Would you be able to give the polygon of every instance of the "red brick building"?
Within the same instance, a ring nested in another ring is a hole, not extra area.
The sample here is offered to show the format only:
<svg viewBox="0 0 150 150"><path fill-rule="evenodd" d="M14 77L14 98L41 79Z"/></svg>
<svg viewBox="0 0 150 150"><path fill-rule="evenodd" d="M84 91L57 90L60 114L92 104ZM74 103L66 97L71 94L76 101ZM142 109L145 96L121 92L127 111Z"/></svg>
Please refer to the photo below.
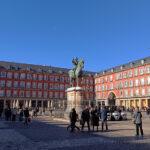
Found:
<svg viewBox="0 0 150 150"><path fill-rule="evenodd" d="M139 106L141 108L145 107L150 106L150 57L148 57L143 59L135 61L122 65L113 68L100 72L95 75L95 88L96 100L99 104L124 106L128 108Z"/></svg>
<svg viewBox="0 0 150 150"><path fill-rule="evenodd" d="M27 64L16 63L10 62L6 62L0 61L0 107L6 107L4 106L9 105L12 107L36 107L36 106L48 108L50 107L54 108L65 108L66 104L66 90L69 86L69 82L68 69L48 66L35 65ZM87 104L94 99L94 73L90 72L84 72L84 76L80 85L84 90L84 100Z"/></svg>

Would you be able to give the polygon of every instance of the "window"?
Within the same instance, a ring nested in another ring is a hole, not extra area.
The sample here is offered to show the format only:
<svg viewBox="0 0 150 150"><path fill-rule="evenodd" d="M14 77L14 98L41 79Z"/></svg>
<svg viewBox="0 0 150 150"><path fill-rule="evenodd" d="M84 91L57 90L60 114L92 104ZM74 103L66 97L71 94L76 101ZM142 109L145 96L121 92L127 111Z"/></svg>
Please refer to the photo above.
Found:
<svg viewBox="0 0 150 150"><path fill-rule="evenodd" d="M57 76L55 76L55 82L59 82L59 77Z"/></svg>
<svg viewBox="0 0 150 150"><path fill-rule="evenodd" d="M111 82L113 80L113 76L111 74L110 79Z"/></svg>
<svg viewBox="0 0 150 150"><path fill-rule="evenodd" d="M48 83L44 83L44 89L48 89Z"/></svg>
<svg viewBox="0 0 150 150"><path fill-rule="evenodd" d="M44 80L48 80L48 79L47 75L44 75Z"/></svg>
<svg viewBox="0 0 150 150"><path fill-rule="evenodd" d="M6 77L6 72L0 72L0 77Z"/></svg>
<svg viewBox="0 0 150 150"><path fill-rule="evenodd" d="M110 90L114 89L113 88L113 84L110 84Z"/></svg>
<svg viewBox="0 0 150 150"><path fill-rule="evenodd" d="M130 96L133 97L133 90L131 88L130 92Z"/></svg>
<svg viewBox="0 0 150 150"><path fill-rule="evenodd" d="M33 74L33 80L37 80L37 75L35 74Z"/></svg>
<svg viewBox="0 0 150 150"><path fill-rule="evenodd" d="M142 89L142 96L146 95L145 94L145 89Z"/></svg>
<svg viewBox="0 0 150 150"><path fill-rule="evenodd" d="M138 76L138 69L134 69L134 76Z"/></svg>
<svg viewBox="0 0 150 150"><path fill-rule="evenodd" d="M20 83L20 88L25 88L25 83L26 82L22 81Z"/></svg>
<svg viewBox="0 0 150 150"><path fill-rule="evenodd" d="M12 77L12 73L10 72L7 73L7 78L11 79Z"/></svg>
<svg viewBox="0 0 150 150"><path fill-rule="evenodd" d="M41 80L39 81L43 80L43 76L41 75L39 75L38 78L38 80Z"/></svg>
<svg viewBox="0 0 150 150"><path fill-rule="evenodd" d="M124 90L124 96L127 97L128 97L128 90Z"/></svg>
<svg viewBox="0 0 150 150"><path fill-rule="evenodd" d="M125 81L124 83L124 87L128 87L128 81Z"/></svg>
<svg viewBox="0 0 150 150"><path fill-rule="evenodd" d="M9 97L11 97L11 90L7 90L6 92L6 96Z"/></svg>
<svg viewBox="0 0 150 150"><path fill-rule="evenodd" d="M5 95L5 91L4 90L0 90L0 97L6 96Z"/></svg>
<svg viewBox="0 0 150 150"><path fill-rule="evenodd" d="M41 98L42 96L42 92L40 91L38 91L38 97Z"/></svg>
<svg viewBox="0 0 150 150"><path fill-rule="evenodd" d="M137 78L135 81L135 86L138 86L139 84L139 80Z"/></svg>
<svg viewBox="0 0 150 150"><path fill-rule="evenodd" d="M17 79L19 78L19 74L18 73L14 73L14 78Z"/></svg>
<svg viewBox="0 0 150 150"><path fill-rule="evenodd" d="M60 77L60 82L64 82L64 77Z"/></svg>
<svg viewBox="0 0 150 150"><path fill-rule="evenodd" d="M48 94L47 92L44 92L44 98L47 98Z"/></svg>
<svg viewBox="0 0 150 150"><path fill-rule="evenodd" d="M127 78L127 72L124 72L123 74L123 78Z"/></svg>
<svg viewBox="0 0 150 150"><path fill-rule="evenodd" d="M24 91L20 91L19 94L20 97L24 97Z"/></svg>
<svg viewBox="0 0 150 150"><path fill-rule="evenodd" d="M147 79L147 84L150 85L150 76L148 76Z"/></svg>
<svg viewBox="0 0 150 150"><path fill-rule="evenodd" d="M143 75L144 73L144 68L140 68L139 71L140 75Z"/></svg>
<svg viewBox="0 0 150 150"><path fill-rule="evenodd" d="M32 91L32 97L36 97L36 91Z"/></svg>
<svg viewBox="0 0 150 150"><path fill-rule="evenodd" d="M18 97L18 94L17 90L14 90L13 93L13 97Z"/></svg>
<svg viewBox="0 0 150 150"><path fill-rule="evenodd" d="M138 96L139 96L139 89L136 89L135 91L135 95Z"/></svg>
<svg viewBox="0 0 150 150"><path fill-rule="evenodd" d="M21 73L20 75L20 79L25 79L26 75L25 73Z"/></svg>
<svg viewBox="0 0 150 150"><path fill-rule="evenodd" d="M6 86L10 88L11 86L12 88L12 81L7 81Z"/></svg>
<svg viewBox="0 0 150 150"><path fill-rule="evenodd" d="M14 81L14 88L18 88L18 81Z"/></svg>
<svg viewBox="0 0 150 150"><path fill-rule="evenodd" d="M118 87L119 89L123 88L123 83L121 82L120 81Z"/></svg>
<svg viewBox="0 0 150 150"><path fill-rule="evenodd" d="M131 79L129 82L129 86L132 87L133 87L133 81Z"/></svg>
<svg viewBox="0 0 150 150"><path fill-rule="evenodd" d="M53 89L53 87L54 89L53 84L49 84L49 89Z"/></svg>
<svg viewBox="0 0 150 150"><path fill-rule="evenodd" d="M32 84L32 88L34 88L34 90L37 86L36 82L33 82Z"/></svg>
<svg viewBox="0 0 150 150"><path fill-rule="evenodd" d="M50 76L49 80L52 81L54 81L54 77L52 76Z"/></svg>
<svg viewBox="0 0 150 150"><path fill-rule="evenodd" d="M147 66L146 69L146 73L149 74L150 72L150 66Z"/></svg>
<svg viewBox="0 0 150 150"><path fill-rule="evenodd" d="M60 89L63 90L64 90L64 85L62 84L60 84Z"/></svg>
<svg viewBox="0 0 150 150"><path fill-rule="evenodd" d="M59 93L57 92L55 92L55 97L54 95L55 98L59 98Z"/></svg>
<svg viewBox="0 0 150 150"><path fill-rule="evenodd" d="M38 83L38 88L41 89L42 89L42 83Z"/></svg>
<svg viewBox="0 0 150 150"><path fill-rule="evenodd" d="M0 80L0 87L5 87L5 80Z"/></svg>
<svg viewBox="0 0 150 150"><path fill-rule="evenodd" d="M27 82L26 84L26 88L28 88L28 90L31 86L31 82Z"/></svg>
<svg viewBox="0 0 150 150"><path fill-rule="evenodd" d="M146 84L144 82L144 78L141 78L140 82L141 80L141 85L142 85Z"/></svg>
<svg viewBox="0 0 150 150"><path fill-rule="evenodd" d="M55 86L54 84L55 90L59 90L59 84L55 84Z"/></svg>
<svg viewBox="0 0 150 150"><path fill-rule="evenodd" d="M128 77L132 77L133 73L132 75L132 71L131 69L128 73Z"/></svg>
<svg viewBox="0 0 150 150"><path fill-rule="evenodd" d="M26 91L26 97L30 97L30 91Z"/></svg>
<svg viewBox="0 0 150 150"><path fill-rule="evenodd" d="M49 98L53 98L53 92L49 92Z"/></svg>
<svg viewBox="0 0 150 150"><path fill-rule="evenodd" d="M147 95L150 96L150 86L147 90Z"/></svg>
<svg viewBox="0 0 150 150"><path fill-rule="evenodd" d="M31 74L27 74L27 78L28 80L32 79L32 75Z"/></svg>
<svg viewBox="0 0 150 150"><path fill-rule="evenodd" d="M60 94L60 98L63 98L64 96L62 92Z"/></svg>

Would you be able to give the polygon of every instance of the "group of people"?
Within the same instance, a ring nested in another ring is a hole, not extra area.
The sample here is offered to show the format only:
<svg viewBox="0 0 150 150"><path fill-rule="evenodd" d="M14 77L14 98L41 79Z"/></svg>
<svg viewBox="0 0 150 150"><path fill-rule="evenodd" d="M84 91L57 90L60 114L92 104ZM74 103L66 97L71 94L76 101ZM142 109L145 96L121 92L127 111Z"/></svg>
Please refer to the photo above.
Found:
<svg viewBox="0 0 150 150"><path fill-rule="evenodd" d="M24 108L18 109L14 107L15 108L11 108L8 106L4 109L3 113L2 111L4 117L6 121L11 121L16 122L14 121L19 120L21 122L23 121L25 125L28 125L31 120L31 119L35 114L35 117L37 112L34 113L34 111L27 109L29 108ZM2 118L2 113L1 115Z"/></svg>
<svg viewBox="0 0 150 150"><path fill-rule="evenodd" d="M107 132L108 131L107 116L108 111L106 107L104 105L101 110L97 107L91 109L91 110L87 107L82 111L81 116L80 123L81 127L81 131L84 131L85 123L87 123L88 131L91 131L91 127L89 126L92 126L94 132L94 127L96 126L97 128L97 132L98 130L100 117L101 119L101 123L102 131L104 131L104 124ZM70 113L69 118L70 116L70 122L71 132L73 132L76 127L79 131L79 127L76 126L76 124L77 120L79 120L78 115L76 112L75 108L73 108Z"/></svg>
<svg viewBox="0 0 150 150"><path fill-rule="evenodd" d="M93 129L94 132L94 127L96 126L98 132L99 122L101 119L101 130L103 133L104 129L104 125L105 127L105 131L108 131L107 116L108 111L107 107L103 106L102 107L101 109L97 107L90 109L87 107L83 110L81 114L81 118L80 121L77 113L76 112L75 108L72 109L69 116L70 118L70 122L71 132L73 132L76 127L78 130L80 130L80 129L76 124L77 121L79 120L81 126L81 131L85 130L84 129L85 123L87 123L88 131L91 131L91 125ZM144 135L142 125L142 114L138 106L134 111L133 115L132 117L135 125L136 131L136 136L139 136L139 130L140 132L142 137Z"/></svg>

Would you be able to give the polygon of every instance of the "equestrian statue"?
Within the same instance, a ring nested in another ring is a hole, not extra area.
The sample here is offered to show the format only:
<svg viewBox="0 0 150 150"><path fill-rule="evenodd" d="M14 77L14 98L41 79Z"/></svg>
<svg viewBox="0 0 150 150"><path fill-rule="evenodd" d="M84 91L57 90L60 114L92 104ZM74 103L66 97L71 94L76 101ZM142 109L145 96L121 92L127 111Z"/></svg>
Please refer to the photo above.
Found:
<svg viewBox="0 0 150 150"><path fill-rule="evenodd" d="M80 61L77 57L72 59L72 64L73 62L74 68L70 70L69 70L68 74L69 74L70 83L71 87L73 87L75 82L77 87L78 86L79 78L82 77L83 73L82 74L82 70L84 67L84 60L80 59Z"/></svg>

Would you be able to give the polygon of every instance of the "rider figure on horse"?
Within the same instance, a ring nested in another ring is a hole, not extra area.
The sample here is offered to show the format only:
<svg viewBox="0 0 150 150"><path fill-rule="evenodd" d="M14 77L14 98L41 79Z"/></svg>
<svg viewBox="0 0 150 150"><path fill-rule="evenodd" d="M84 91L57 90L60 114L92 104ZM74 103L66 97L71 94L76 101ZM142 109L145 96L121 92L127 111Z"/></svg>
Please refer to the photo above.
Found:
<svg viewBox="0 0 150 150"><path fill-rule="evenodd" d="M73 71L75 72L76 69L78 64L78 58L76 57L77 58L73 58L72 62L74 65Z"/></svg>

